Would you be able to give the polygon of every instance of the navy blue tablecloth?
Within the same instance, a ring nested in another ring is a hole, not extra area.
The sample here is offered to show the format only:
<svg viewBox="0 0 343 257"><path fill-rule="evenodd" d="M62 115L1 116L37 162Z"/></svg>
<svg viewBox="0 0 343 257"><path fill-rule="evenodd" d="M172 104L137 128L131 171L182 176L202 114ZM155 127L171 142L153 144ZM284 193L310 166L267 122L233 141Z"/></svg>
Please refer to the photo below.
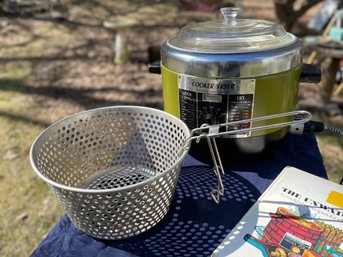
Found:
<svg viewBox="0 0 343 257"><path fill-rule="evenodd" d="M211 168L187 155L183 165L175 194L169 212L158 225L146 232L133 238L122 240L101 240L93 238L77 230L65 214L61 218L47 236L38 246L32 254L33 257L70 257L74 256L89 257L126 257L133 256L150 257L161 256L165 257L172 256L192 257L197 256L210 256L212 252L225 237L285 166L292 166L312 173L326 179L326 174L321 156L314 135L309 133L301 135L287 135L286 139L275 150L267 156L234 163L225 167L226 173L223 180L225 189L225 193L219 204L215 204L209 194L210 189L216 187L216 179Z"/></svg>

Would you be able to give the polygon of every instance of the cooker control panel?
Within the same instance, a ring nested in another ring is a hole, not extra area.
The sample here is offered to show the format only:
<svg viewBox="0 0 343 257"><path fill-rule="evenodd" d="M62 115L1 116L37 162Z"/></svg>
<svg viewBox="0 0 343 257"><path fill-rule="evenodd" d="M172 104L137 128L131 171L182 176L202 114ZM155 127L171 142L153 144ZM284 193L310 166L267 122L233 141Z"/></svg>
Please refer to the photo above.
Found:
<svg viewBox="0 0 343 257"><path fill-rule="evenodd" d="M212 125L251 118L253 110L256 80L252 79L231 80L223 79L210 79L195 77L184 75L179 75L178 83L179 89L179 101L180 117L187 125L191 129L200 127L204 123ZM251 123L248 122L240 125L223 128L225 130L232 130L251 127ZM230 137L246 137L250 136L250 132L246 132L227 136Z"/></svg>

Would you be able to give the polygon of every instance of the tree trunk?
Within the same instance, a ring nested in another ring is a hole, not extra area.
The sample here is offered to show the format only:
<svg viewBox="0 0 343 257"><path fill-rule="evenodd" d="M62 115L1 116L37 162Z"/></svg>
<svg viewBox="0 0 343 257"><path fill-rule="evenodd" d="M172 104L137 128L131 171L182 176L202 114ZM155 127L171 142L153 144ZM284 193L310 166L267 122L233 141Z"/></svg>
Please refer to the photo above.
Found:
<svg viewBox="0 0 343 257"><path fill-rule="evenodd" d="M294 4L297 0L274 0L275 13L279 23L284 26L284 27L287 31L291 31L291 30L300 17L306 13L310 8L323 1L324 0L305 0L302 4L300 9L296 10L294 10Z"/></svg>

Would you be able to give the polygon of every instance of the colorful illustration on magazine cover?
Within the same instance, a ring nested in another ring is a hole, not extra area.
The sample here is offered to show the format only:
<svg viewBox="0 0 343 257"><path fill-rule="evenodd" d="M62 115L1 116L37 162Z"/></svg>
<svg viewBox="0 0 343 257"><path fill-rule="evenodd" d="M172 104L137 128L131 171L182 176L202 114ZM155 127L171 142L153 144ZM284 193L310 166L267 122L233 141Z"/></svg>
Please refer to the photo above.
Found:
<svg viewBox="0 0 343 257"><path fill-rule="evenodd" d="M264 257L343 257L343 231L333 226L322 221L316 220L312 221L304 218L290 209L279 207L275 213L269 213L271 219L265 227L258 226L252 235L248 234L244 237L246 241L259 249Z"/></svg>

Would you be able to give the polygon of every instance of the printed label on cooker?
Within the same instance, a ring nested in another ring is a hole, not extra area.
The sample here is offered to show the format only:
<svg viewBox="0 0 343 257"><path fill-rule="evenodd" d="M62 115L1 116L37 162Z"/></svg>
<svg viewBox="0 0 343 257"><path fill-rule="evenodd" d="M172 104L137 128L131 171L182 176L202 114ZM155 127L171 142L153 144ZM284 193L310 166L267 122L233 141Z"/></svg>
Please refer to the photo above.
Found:
<svg viewBox="0 0 343 257"><path fill-rule="evenodd" d="M178 79L179 93L180 118L185 122L190 129L197 128L205 123L210 125L251 118L252 116L254 102L255 88L256 83L255 79L228 80L226 79L210 79L188 76L184 75L180 75ZM251 127L251 123L247 122L239 125L223 128L223 130L229 130L247 128ZM227 137L248 137L251 132L243 132L245 133L235 134Z"/></svg>

